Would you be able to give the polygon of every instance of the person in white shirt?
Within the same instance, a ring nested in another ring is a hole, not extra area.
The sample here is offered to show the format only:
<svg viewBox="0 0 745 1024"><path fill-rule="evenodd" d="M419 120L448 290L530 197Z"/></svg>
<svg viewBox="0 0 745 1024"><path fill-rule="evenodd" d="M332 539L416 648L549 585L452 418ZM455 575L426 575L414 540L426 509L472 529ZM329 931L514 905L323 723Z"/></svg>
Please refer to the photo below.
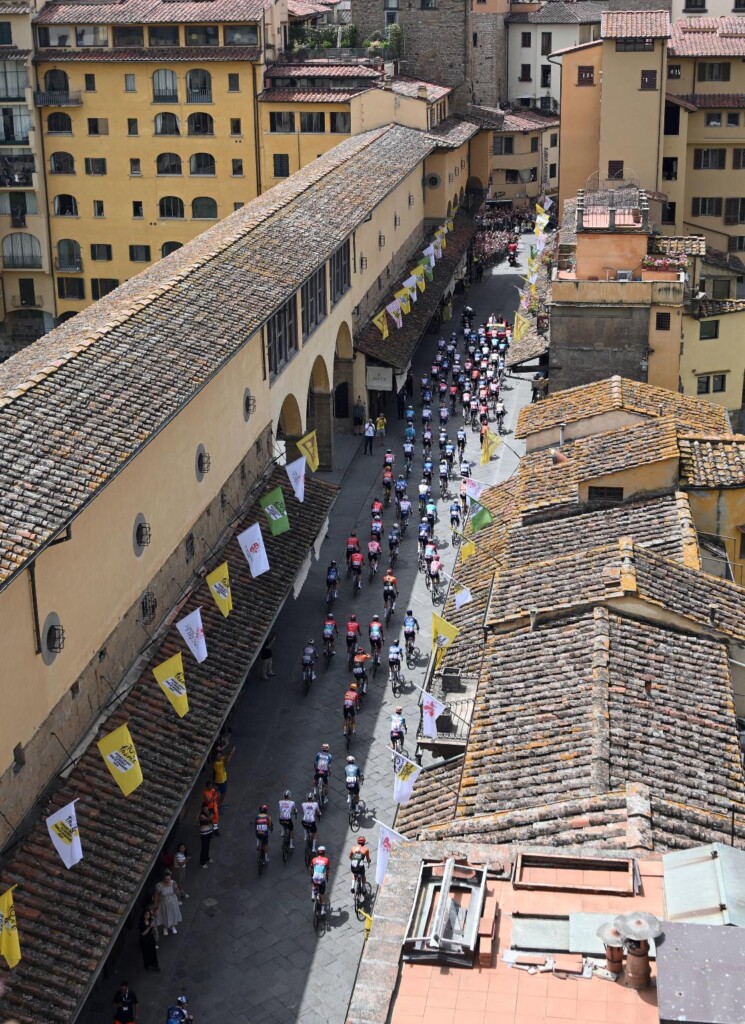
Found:
<svg viewBox="0 0 745 1024"><path fill-rule="evenodd" d="M320 807L315 797L315 793L311 791L307 795L306 800L301 804L302 816L302 826L312 838L312 847L314 853L316 850L317 820L322 814Z"/></svg>
<svg viewBox="0 0 745 1024"><path fill-rule="evenodd" d="M289 834L290 844L290 850L294 850L293 835L293 817L297 818L298 814L295 802L292 800L290 790L285 790L283 798L279 802L279 819L283 836L285 831Z"/></svg>

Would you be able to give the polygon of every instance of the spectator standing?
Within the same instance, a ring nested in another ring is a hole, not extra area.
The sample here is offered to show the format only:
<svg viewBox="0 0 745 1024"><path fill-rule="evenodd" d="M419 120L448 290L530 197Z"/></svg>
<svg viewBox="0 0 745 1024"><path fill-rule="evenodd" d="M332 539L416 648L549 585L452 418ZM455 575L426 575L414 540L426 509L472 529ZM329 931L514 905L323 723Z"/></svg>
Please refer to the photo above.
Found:
<svg viewBox="0 0 745 1024"><path fill-rule="evenodd" d="M406 406L406 399L405 390L402 388L397 395L397 408L398 420L403 420Z"/></svg>
<svg viewBox="0 0 745 1024"><path fill-rule="evenodd" d="M210 845L213 832L213 828L212 811L208 803L203 803L198 818L198 822L200 834L200 867L206 869L210 861Z"/></svg>
<svg viewBox="0 0 745 1024"><path fill-rule="evenodd" d="M182 842L179 844L173 859L173 872L179 891L179 903L184 898L188 899L189 895L186 891L186 876L187 866L190 856L187 849L186 844Z"/></svg>
<svg viewBox="0 0 745 1024"><path fill-rule="evenodd" d="M164 874L163 880L156 885L155 907L156 913L156 921L159 927L163 928L166 935L169 930L173 935L177 934L177 926L182 920L178 896L178 888L172 877L171 873L167 870Z"/></svg>
<svg viewBox="0 0 745 1024"><path fill-rule="evenodd" d="M119 990L115 993L113 1001L113 1008L114 1012L113 1016L114 1024L132 1024L138 1020L138 1002L136 994L130 989L127 981L123 980L120 984Z"/></svg>
<svg viewBox="0 0 745 1024"><path fill-rule="evenodd" d="M213 779L218 792L218 808L222 810L227 789L228 778L227 767L234 752L234 748L227 745L217 751L213 764Z"/></svg>
<svg viewBox="0 0 745 1024"><path fill-rule="evenodd" d="M383 447L387 422L385 415L380 411L375 422L375 432L379 440L379 445Z"/></svg>
<svg viewBox="0 0 745 1024"><path fill-rule="evenodd" d="M156 938L157 928L151 909L146 909L141 917L139 929L140 934L139 943L142 955L145 972L153 971L160 972L157 954L157 947Z"/></svg>
<svg viewBox="0 0 745 1024"><path fill-rule="evenodd" d="M203 794L203 802L209 806L212 813L213 833L215 836L219 836L219 793L214 782L210 780L205 784L205 788ZM220 757L219 752L215 757Z"/></svg>
<svg viewBox="0 0 745 1024"><path fill-rule="evenodd" d="M260 655L262 666L262 678L266 679L270 677L274 677L273 666L272 648L276 639L276 635L273 631L266 638L262 647Z"/></svg>
<svg viewBox="0 0 745 1024"><path fill-rule="evenodd" d="M364 444L363 454L373 456L373 443L376 431L375 423L372 418L368 418L364 428L364 435L365 439Z"/></svg>
<svg viewBox="0 0 745 1024"><path fill-rule="evenodd" d="M406 395L409 400L413 399L414 389L414 379L413 375L411 371L409 371L406 378L405 387Z"/></svg>
<svg viewBox="0 0 745 1024"><path fill-rule="evenodd" d="M353 433L356 435L361 435L363 431L363 427L365 420L365 406L360 395L359 394L353 407Z"/></svg>

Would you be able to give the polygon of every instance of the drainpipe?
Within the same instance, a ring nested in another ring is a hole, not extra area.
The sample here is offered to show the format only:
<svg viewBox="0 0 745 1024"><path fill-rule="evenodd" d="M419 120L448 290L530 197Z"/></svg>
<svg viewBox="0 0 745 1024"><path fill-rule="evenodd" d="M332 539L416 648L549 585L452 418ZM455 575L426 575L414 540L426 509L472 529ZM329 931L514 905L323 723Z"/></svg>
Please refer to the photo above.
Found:
<svg viewBox="0 0 745 1024"><path fill-rule="evenodd" d="M656 171L656 182L655 191L661 191L660 175L661 169L661 141L664 125L663 119L664 105L664 99L663 76L665 48L666 44L663 40L660 49L660 66L658 82L659 86L659 100L658 119L657 142Z"/></svg>

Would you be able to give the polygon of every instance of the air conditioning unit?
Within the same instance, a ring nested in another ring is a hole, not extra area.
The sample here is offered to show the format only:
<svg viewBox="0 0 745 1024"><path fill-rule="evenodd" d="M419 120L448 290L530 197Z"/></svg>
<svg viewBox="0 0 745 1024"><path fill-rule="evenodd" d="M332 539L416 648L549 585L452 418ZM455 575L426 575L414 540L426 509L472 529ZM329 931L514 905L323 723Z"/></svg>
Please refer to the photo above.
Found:
<svg viewBox="0 0 745 1024"><path fill-rule="evenodd" d="M616 281L622 281L627 282L632 280L632 270L616 270Z"/></svg>

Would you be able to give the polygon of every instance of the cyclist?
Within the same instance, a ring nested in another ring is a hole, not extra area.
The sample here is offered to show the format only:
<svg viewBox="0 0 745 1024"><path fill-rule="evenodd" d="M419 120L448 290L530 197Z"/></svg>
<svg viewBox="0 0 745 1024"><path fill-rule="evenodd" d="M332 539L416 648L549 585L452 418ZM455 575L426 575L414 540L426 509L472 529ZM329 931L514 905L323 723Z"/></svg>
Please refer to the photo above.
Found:
<svg viewBox="0 0 745 1024"><path fill-rule="evenodd" d="M312 791L307 794L306 800L301 803L302 817L302 826L306 833L306 836L311 838L313 854L316 852L317 820L322 814L321 810L316 798L316 794Z"/></svg>
<svg viewBox="0 0 745 1024"><path fill-rule="evenodd" d="M282 831L283 838L286 831L289 835L289 846L290 850L294 850L293 834L293 824L292 817L297 818L298 814L295 802L292 799L290 790L285 790L283 797L279 802L279 821Z"/></svg>
<svg viewBox="0 0 745 1024"><path fill-rule="evenodd" d="M419 506L422 513L425 511L426 504L431 492L430 491L430 487L428 483L425 479L423 479L418 486Z"/></svg>
<svg viewBox="0 0 745 1024"><path fill-rule="evenodd" d="M349 755L346 760L345 769L345 784L353 806L358 804L361 784L364 778L359 768L356 764L353 756Z"/></svg>
<svg viewBox="0 0 745 1024"><path fill-rule="evenodd" d="M443 457L440 461L439 466L439 476L441 491L446 491L448 486L449 472L449 467L447 459Z"/></svg>
<svg viewBox="0 0 745 1024"><path fill-rule="evenodd" d="M383 586L384 608L387 610L389 602L391 603L391 612L395 612L396 601L398 594L398 586L397 579L393 572L393 567L389 566L387 571L383 579Z"/></svg>
<svg viewBox="0 0 745 1024"><path fill-rule="evenodd" d="M432 481L433 467L433 462L429 454L428 454L424 461L422 473L423 473L423 481L429 487ZM420 495L421 493L421 486L420 488Z"/></svg>
<svg viewBox="0 0 745 1024"><path fill-rule="evenodd" d="M413 441L406 439L404 442L403 447L405 462L406 472L409 473L411 469L411 465L415 451Z"/></svg>
<svg viewBox="0 0 745 1024"><path fill-rule="evenodd" d="M255 832L257 843L257 850L262 849L264 853L265 864L269 862L268 851L268 844L269 834L273 829L273 822L267 804L261 804L255 819Z"/></svg>
<svg viewBox="0 0 745 1024"><path fill-rule="evenodd" d="M327 599L333 596L335 600L337 596L337 587L339 576L339 574L336 560L332 560L327 569L326 579L327 587Z"/></svg>
<svg viewBox="0 0 745 1024"><path fill-rule="evenodd" d="M360 551L359 541L355 532L353 529L347 539L346 546L346 555L347 565L349 566L352 554Z"/></svg>
<svg viewBox="0 0 745 1024"><path fill-rule="evenodd" d="M468 498L466 481L466 477L462 477L460 488L460 499L463 519L465 519L468 507Z"/></svg>
<svg viewBox="0 0 745 1024"><path fill-rule="evenodd" d="M359 585L361 588L361 576L364 565L364 557L361 552L358 550L351 555L351 569L355 579L355 586Z"/></svg>
<svg viewBox="0 0 745 1024"><path fill-rule="evenodd" d="M462 457L460 463L459 471L462 478L466 478L470 477L470 473L471 465L469 461L464 457Z"/></svg>
<svg viewBox="0 0 745 1024"><path fill-rule="evenodd" d="M386 505L390 503L392 489L394 481L393 474L393 469L389 464L384 467L382 482Z"/></svg>
<svg viewBox="0 0 745 1024"><path fill-rule="evenodd" d="M458 386L456 382L453 382L449 387L449 393L450 411L451 415L455 415L458 392Z"/></svg>
<svg viewBox="0 0 745 1024"><path fill-rule="evenodd" d="M422 437L423 451L425 455L429 453L431 449L432 445L432 429L428 427L424 429Z"/></svg>
<svg viewBox="0 0 745 1024"><path fill-rule="evenodd" d="M434 532L434 527L437 520L437 507L434 500L431 496L427 504L425 512L427 521L430 526L432 533Z"/></svg>
<svg viewBox="0 0 745 1024"><path fill-rule="evenodd" d="M329 744L324 743L315 758L314 767L314 780L317 784L320 779L323 785L324 796L327 797L328 793L328 782L330 771L330 765L333 759L330 751Z"/></svg>
<svg viewBox="0 0 745 1024"><path fill-rule="evenodd" d="M415 642L416 635L419 629L419 625L417 620L414 616L411 608L409 608L404 619L403 626L404 637L407 650L413 649Z"/></svg>
<svg viewBox="0 0 745 1024"><path fill-rule="evenodd" d="M413 423L416 414L413 407L410 402L405 411L405 417L407 424ZM428 382L427 378L422 378L421 385L422 391Z"/></svg>
<svg viewBox="0 0 745 1024"><path fill-rule="evenodd" d="M358 688L358 692L363 696L367 693L367 675L365 663L370 657L359 644L354 655L352 672Z"/></svg>
<svg viewBox="0 0 745 1024"><path fill-rule="evenodd" d="M439 413L439 421L442 428L447 425L449 417L449 408L444 404L440 406Z"/></svg>
<svg viewBox="0 0 745 1024"><path fill-rule="evenodd" d="M330 652L333 657L336 653L335 648L335 637L339 635L338 626L333 614L329 613L324 621L323 632L324 645L330 647Z"/></svg>
<svg viewBox="0 0 745 1024"><path fill-rule="evenodd" d="M371 862L370 852L366 844L366 838L360 835L349 853L349 859L351 863L352 881L353 882L351 891L354 895L357 879L360 878L364 888L366 881L366 867L370 866Z"/></svg>
<svg viewBox="0 0 745 1024"><path fill-rule="evenodd" d="M441 453L448 439L446 427L442 426L440 429L438 438L439 448Z"/></svg>
<svg viewBox="0 0 745 1024"><path fill-rule="evenodd" d="M351 682L345 692L343 700L343 735L346 736L349 728L354 735L355 729L355 720L357 712L359 708L359 696L358 687L356 682Z"/></svg>
<svg viewBox="0 0 745 1024"><path fill-rule="evenodd" d="M440 581L440 572L443 567L442 563L440 560L439 555L436 550L435 553L429 565L430 580L433 587L439 587Z"/></svg>
<svg viewBox="0 0 745 1024"><path fill-rule="evenodd" d="M392 558L398 554L401 538L400 528L398 523L394 523L388 538L389 548L389 554Z"/></svg>
<svg viewBox="0 0 745 1024"><path fill-rule="evenodd" d="M378 615L374 615L369 625L368 629L371 651L371 656L376 650L379 655L384 639L384 631L383 626Z"/></svg>
<svg viewBox="0 0 745 1024"><path fill-rule="evenodd" d="M400 503L400 499L405 493L407 489L407 482L405 476L401 473L398 477L395 483L395 491L397 503Z"/></svg>
<svg viewBox="0 0 745 1024"><path fill-rule="evenodd" d="M405 527L412 512L412 506L407 494L405 493L402 497L399 503L399 514L405 529Z"/></svg>
<svg viewBox="0 0 745 1024"><path fill-rule="evenodd" d="M428 540L425 546L424 555L424 559L427 567L427 571L431 574L431 566L433 561L438 554L436 545L433 540Z"/></svg>
<svg viewBox="0 0 745 1024"><path fill-rule="evenodd" d="M423 552L428 541L429 541L432 531L429 523L427 519L423 518L418 528L418 541L421 553Z"/></svg>
<svg viewBox="0 0 745 1024"><path fill-rule="evenodd" d="M499 432L502 433L505 413L504 403L499 398L496 403L495 410L497 424Z"/></svg>
<svg viewBox="0 0 745 1024"><path fill-rule="evenodd" d="M360 635L360 627L355 614L350 614L349 620L347 621L346 628L346 641L348 654L350 654L356 645Z"/></svg>
<svg viewBox="0 0 745 1024"><path fill-rule="evenodd" d="M452 471L455 456L456 446L448 436L445 443L444 452L448 467L449 472L453 472Z"/></svg>
<svg viewBox="0 0 745 1024"><path fill-rule="evenodd" d="M413 422L409 421L404 431L404 437L406 442L412 445L416 438L416 430L413 424Z"/></svg>
<svg viewBox="0 0 745 1024"><path fill-rule="evenodd" d="M389 466L393 469L395 462L395 456L392 449L388 448L385 453L384 458L384 467Z"/></svg>
<svg viewBox="0 0 745 1024"><path fill-rule="evenodd" d="M312 859L310 867L312 887L312 899L318 898L321 916L325 916L326 912L326 900L325 895L328 878L330 863L325 846L322 845L317 848L316 856Z"/></svg>
<svg viewBox="0 0 745 1024"><path fill-rule="evenodd" d="M315 641L311 638L303 649L302 656L302 666L303 672L308 665L313 669L312 674L312 679L316 679L316 674L314 668L318 660L318 656L315 647Z"/></svg>
<svg viewBox="0 0 745 1024"><path fill-rule="evenodd" d="M400 670L402 655L402 649L399 641L397 638L389 647L389 679L393 676L395 670Z"/></svg>
<svg viewBox="0 0 745 1024"><path fill-rule="evenodd" d="M368 562L371 571L376 571L379 557L380 558L382 551L380 542L378 538L374 536L372 540L368 544Z"/></svg>
<svg viewBox="0 0 745 1024"><path fill-rule="evenodd" d="M458 500L452 500L450 507L450 521L452 530L459 530L461 521L461 512Z"/></svg>
<svg viewBox="0 0 745 1024"><path fill-rule="evenodd" d="M400 705L395 708L394 712L390 717L390 737L391 749L395 754L396 748L396 741L400 738L402 745L407 729L406 721L403 713L403 709Z"/></svg>
<svg viewBox="0 0 745 1024"><path fill-rule="evenodd" d="M423 407L422 412L422 425L424 429L431 425L432 419L432 411L430 405L427 404Z"/></svg>
<svg viewBox="0 0 745 1024"><path fill-rule="evenodd" d="M457 435L457 446L459 454L462 457L464 453L466 444L467 437L466 428L462 426L458 428Z"/></svg>
<svg viewBox="0 0 745 1024"><path fill-rule="evenodd" d="M371 515L374 519L375 515L379 516L383 514L383 504L380 498L376 496L373 500L371 504Z"/></svg>

